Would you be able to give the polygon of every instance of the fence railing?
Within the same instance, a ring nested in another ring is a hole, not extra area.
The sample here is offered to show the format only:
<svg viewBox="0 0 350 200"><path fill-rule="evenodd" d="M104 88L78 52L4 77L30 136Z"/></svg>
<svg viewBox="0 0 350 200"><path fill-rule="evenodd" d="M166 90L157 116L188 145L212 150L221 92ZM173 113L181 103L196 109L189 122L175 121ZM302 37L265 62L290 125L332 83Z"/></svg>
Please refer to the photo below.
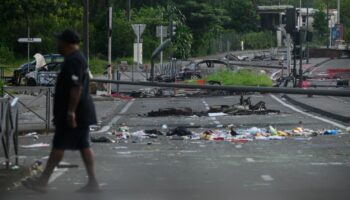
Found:
<svg viewBox="0 0 350 200"><path fill-rule="evenodd" d="M18 101L18 98L0 98L0 136L2 144L5 157L6 168L8 169L10 164L10 160L11 156L10 157L11 149L11 143L12 143L14 147L15 157L15 164L18 165L18 109L17 105Z"/></svg>
<svg viewBox="0 0 350 200"><path fill-rule="evenodd" d="M202 85L180 84L153 82L140 82L118 81L112 80L92 79L91 82L117 84L147 86L157 87L174 88L193 89L216 90L220 90L240 93L249 92L271 93L294 94L314 95L329 96L337 96L350 97L350 89L314 89L292 88L287 88L269 87L247 86L229 86L207 85Z"/></svg>
<svg viewBox="0 0 350 200"><path fill-rule="evenodd" d="M51 127L51 113L52 101L51 97L53 93L53 88L51 87L40 87L36 86L30 87L26 86L16 87L11 87L7 86L9 87L4 87L4 93L8 95L13 98L16 98L16 96L25 93L29 94L36 93L36 94L33 99L32 99L28 102L24 101L23 99L19 100L18 99L19 108L20 112L29 112L39 119L40 123L39 124L41 127L44 121L45 129L48 133ZM39 112L36 108L37 104L45 108ZM43 98L45 98L44 102L36 102ZM29 124L33 125L33 121ZM41 104L46 104L44 105Z"/></svg>

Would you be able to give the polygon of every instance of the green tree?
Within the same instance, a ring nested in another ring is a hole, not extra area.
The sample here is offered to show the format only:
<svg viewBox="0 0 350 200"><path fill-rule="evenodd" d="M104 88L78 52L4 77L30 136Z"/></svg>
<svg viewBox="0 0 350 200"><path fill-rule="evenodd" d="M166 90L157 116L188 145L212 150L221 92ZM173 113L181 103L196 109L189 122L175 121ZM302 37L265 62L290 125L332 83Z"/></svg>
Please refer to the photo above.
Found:
<svg viewBox="0 0 350 200"><path fill-rule="evenodd" d="M231 1L226 1L225 6L227 10L228 15L229 15L231 20L227 23L225 25L226 28L233 29L239 32L246 32L256 30L257 25L259 18L258 14L257 13L256 8L252 0L229 0Z"/></svg>
<svg viewBox="0 0 350 200"><path fill-rule="evenodd" d="M314 16L313 28L316 30L319 35L320 36L324 36L328 31L328 25L327 18L326 14L322 11L319 11L315 13Z"/></svg>

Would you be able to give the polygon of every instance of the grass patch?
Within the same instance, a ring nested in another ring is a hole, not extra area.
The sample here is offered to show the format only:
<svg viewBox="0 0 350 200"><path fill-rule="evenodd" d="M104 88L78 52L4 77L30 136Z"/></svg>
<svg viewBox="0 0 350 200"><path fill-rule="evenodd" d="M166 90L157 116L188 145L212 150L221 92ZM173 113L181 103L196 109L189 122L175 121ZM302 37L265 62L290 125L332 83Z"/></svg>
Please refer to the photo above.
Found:
<svg viewBox="0 0 350 200"><path fill-rule="evenodd" d="M232 85L251 86L264 86L269 87L267 86L272 86L273 84L272 80L268 77L268 75L248 70L231 71L227 70L221 70L216 73L212 74L209 75L205 78L206 82L213 81L217 81L221 82L222 85Z"/></svg>

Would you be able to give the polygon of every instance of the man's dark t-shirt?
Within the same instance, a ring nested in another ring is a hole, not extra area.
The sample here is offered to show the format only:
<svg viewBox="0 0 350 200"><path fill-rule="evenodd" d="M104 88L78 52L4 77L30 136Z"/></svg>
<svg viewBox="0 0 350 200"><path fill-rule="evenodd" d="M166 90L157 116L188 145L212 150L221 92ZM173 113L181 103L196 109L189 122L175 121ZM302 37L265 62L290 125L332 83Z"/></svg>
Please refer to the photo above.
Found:
<svg viewBox="0 0 350 200"><path fill-rule="evenodd" d="M66 56L60 73L58 76L55 89L54 108L54 121L57 127L63 128L68 127L67 124L68 106L70 98L70 90L74 87L82 87L81 97L76 110L76 118L78 127L84 128L96 123L96 115L94 105L91 97L89 93L89 74L87 65L86 60L80 52L78 51Z"/></svg>

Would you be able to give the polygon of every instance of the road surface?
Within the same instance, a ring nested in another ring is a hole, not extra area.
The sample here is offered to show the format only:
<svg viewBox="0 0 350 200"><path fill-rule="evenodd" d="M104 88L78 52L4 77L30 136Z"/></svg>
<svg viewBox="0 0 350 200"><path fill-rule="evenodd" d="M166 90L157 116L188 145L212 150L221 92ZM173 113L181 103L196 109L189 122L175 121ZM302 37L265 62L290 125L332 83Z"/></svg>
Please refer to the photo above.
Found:
<svg viewBox="0 0 350 200"><path fill-rule="evenodd" d="M242 144L223 142L186 140L182 141L176 141L163 137L157 139L137 141L133 144L131 140L112 144L92 144L96 154L97 165L96 169L103 191L98 194L81 194L74 192L86 182L86 177L83 165L79 158L78 153L67 152L64 161L73 164L79 164L78 168L56 170L48 193L39 195L21 187L1 194L1 199L24 199L28 200L39 199L126 199L130 200L137 199L163 200L174 199L221 199L254 199L265 200L296 199L300 200L323 199L349 199L348 192L350 185L350 144L348 135L320 136L304 141L298 141L292 138L281 141L255 141ZM234 124L245 127L273 125L281 129L297 127L300 121L304 127L315 129L334 128L336 124L344 126L350 126L324 117L316 115L291 106L278 96L264 95L252 95L252 102L265 101L268 108L281 110L281 115L273 114L262 116L226 116L214 118L206 117L172 117L150 118L138 115L160 108L171 107L191 107L195 110L206 110L208 106L225 104L230 105L238 103L238 97L169 98L153 99L139 99L125 103L114 120L113 128L117 128L120 124L125 123L134 131L153 128L159 129L165 123L171 128L181 125L198 126L191 131L200 132L209 129L214 129L219 125ZM33 159L47 156L49 148L25 150L21 149L21 153ZM32 138L21 138L21 144L33 144ZM39 142L48 142L52 139L50 135L40 137ZM319 121L320 117L326 121Z"/></svg>

